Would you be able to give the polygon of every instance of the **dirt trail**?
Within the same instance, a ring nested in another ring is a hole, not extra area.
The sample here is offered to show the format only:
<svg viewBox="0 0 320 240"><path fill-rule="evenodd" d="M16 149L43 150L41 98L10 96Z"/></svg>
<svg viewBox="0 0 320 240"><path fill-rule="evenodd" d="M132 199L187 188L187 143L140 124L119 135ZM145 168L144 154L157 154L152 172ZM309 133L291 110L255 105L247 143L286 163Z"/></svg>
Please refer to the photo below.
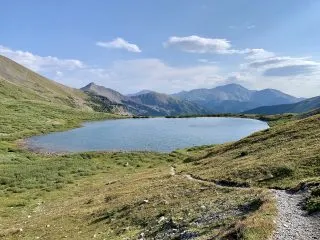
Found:
<svg viewBox="0 0 320 240"><path fill-rule="evenodd" d="M320 213L311 216L306 213L301 207L301 203L306 199L306 193L290 194L285 191L281 190L271 190L276 198L278 211L277 224L277 228L275 232L272 237L273 240L320 240ZM191 181L204 182L214 184L221 188L221 185L214 182L195 178L189 174L182 175L187 179ZM170 174L173 176L177 175L174 167L171 167Z"/></svg>

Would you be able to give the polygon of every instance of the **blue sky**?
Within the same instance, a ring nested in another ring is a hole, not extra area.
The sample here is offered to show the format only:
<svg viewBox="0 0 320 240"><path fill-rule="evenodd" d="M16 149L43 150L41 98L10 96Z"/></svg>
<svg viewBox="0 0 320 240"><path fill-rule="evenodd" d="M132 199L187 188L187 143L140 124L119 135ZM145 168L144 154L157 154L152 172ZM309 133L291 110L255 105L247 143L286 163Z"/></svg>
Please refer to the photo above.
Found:
<svg viewBox="0 0 320 240"><path fill-rule="evenodd" d="M148 89L169 93L196 88L209 88L228 83L238 83L252 89L275 88L297 96L312 96L319 95L320 85L320 11L320 2L316 0L272 0L268 1L246 0L199 0L195 1L171 0L154 1L146 0L112 0L108 1L98 0L49 0L45 1L35 0L2 0L0 20L0 53L54 80L73 87L80 87L92 81L105 86L127 93Z"/></svg>

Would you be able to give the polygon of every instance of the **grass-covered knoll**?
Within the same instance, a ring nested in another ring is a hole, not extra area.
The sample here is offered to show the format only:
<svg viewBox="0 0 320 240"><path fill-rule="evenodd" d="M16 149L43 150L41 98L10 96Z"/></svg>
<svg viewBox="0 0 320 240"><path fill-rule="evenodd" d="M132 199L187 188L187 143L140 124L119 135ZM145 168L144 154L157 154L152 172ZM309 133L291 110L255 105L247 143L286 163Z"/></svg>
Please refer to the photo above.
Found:
<svg viewBox="0 0 320 240"><path fill-rule="evenodd" d="M269 129L254 134L237 142L209 147L195 152L185 158L186 165L181 165L180 171L191 173L197 177L203 179L233 184L237 183L243 185L274 188L298 188L306 185L312 188L320 183L320 115L316 115L304 119L292 121L283 124L279 124ZM307 205L310 211L320 210L318 189L314 191Z"/></svg>

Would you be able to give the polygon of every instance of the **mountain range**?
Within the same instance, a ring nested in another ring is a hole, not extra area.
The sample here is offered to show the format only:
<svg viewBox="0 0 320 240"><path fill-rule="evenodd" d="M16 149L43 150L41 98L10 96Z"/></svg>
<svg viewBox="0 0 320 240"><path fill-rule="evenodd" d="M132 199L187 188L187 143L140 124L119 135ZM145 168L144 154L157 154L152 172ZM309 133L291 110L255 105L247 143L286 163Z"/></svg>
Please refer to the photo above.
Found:
<svg viewBox="0 0 320 240"><path fill-rule="evenodd" d="M119 112L137 115L154 116L160 116L197 114L203 114L207 113L205 110L196 104L188 101L178 99L174 97L168 95L155 92L151 91L145 91L135 94L127 96L120 93L112 89L97 85L93 83L91 83L86 86L80 89L92 97L93 102L99 103L98 106L111 106L111 109L115 110Z"/></svg>
<svg viewBox="0 0 320 240"><path fill-rule="evenodd" d="M265 89L260 91L247 89L240 85L236 84L230 84L221 86L210 89L195 89L187 92L185 91L178 93L172 95L181 99L190 101L195 103L204 108L208 111L212 113L239 113L244 111L262 106L268 106L282 104L287 104L299 102L304 99L294 97L277 90L273 89Z"/></svg>
<svg viewBox="0 0 320 240"><path fill-rule="evenodd" d="M58 83L44 77L3 56L0 56L0 96L3 101L7 98L16 99L20 99L24 101L33 103L41 101L67 107L113 113L127 115L160 116L206 114L221 113L242 113L273 114L290 112L293 113L301 113L320 108L320 97L305 99L297 98L273 89L266 89L258 91L247 89L240 85L234 84L230 84L209 89L196 89L189 91L185 91L169 95L148 90L144 90L134 94L124 95L112 89L101 86L91 83L80 89L71 88Z"/></svg>

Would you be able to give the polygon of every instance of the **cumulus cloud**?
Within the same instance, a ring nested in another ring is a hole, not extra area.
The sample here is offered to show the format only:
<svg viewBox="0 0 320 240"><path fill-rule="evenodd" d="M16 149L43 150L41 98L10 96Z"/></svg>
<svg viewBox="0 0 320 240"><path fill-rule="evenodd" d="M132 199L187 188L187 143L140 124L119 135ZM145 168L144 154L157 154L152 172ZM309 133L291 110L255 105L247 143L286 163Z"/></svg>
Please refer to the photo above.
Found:
<svg viewBox="0 0 320 240"><path fill-rule="evenodd" d="M80 69L85 67L84 63L78 60L72 59L60 59L56 57L48 56L44 57L37 55L31 53L26 51L14 50L0 45L0 54L9 58L35 71L41 72L52 71L56 72L63 70L69 70Z"/></svg>
<svg viewBox="0 0 320 240"><path fill-rule="evenodd" d="M268 58L270 59L266 59L252 62L248 64L249 67L256 68L263 67L267 66L281 63L286 61L285 59L279 58Z"/></svg>
<svg viewBox="0 0 320 240"><path fill-rule="evenodd" d="M100 41L96 43L97 46L112 49L122 49L130 52L139 53L141 52L141 49L135 44L130 43L127 41L121 38L117 38L112 41L108 42L102 42Z"/></svg>
<svg viewBox="0 0 320 240"><path fill-rule="evenodd" d="M0 54L9 58L24 66L49 78L56 80L61 83L74 87L80 86L86 83L90 78L92 81L97 77L102 78L102 75L107 76L109 75L105 70L88 66L79 60L73 59L61 59L56 57L48 56L42 56L34 54L30 52L18 50L14 50L10 48L0 45Z"/></svg>
<svg viewBox="0 0 320 240"><path fill-rule="evenodd" d="M165 47L174 47L186 52L195 53L212 53L225 54L229 53L231 46L230 42L228 40L224 39L214 38L216 39L210 38L205 38L194 35L190 36L182 37L171 36L164 44Z"/></svg>
<svg viewBox="0 0 320 240"><path fill-rule="evenodd" d="M215 38L205 38L194 35L191 36L183 37L178 37L174 36L169 38L164 44L164 47L169 48L169 47L176 48L182 51L191 53L210 54L242 54L246 55L245 59L259 59L267 57L271 57L275 54L267 51L263 49L252 49L248 48L244 49L238 49L232 48L231 42L225 39Z"/></svg>
<svg viewBox="0 0 320 240"><path fill-rule="evenodd" d="M259 48L260 49L247 49L243 50L243 53L247 54L246 59L254 60L257 59L263 59L273 57L276 55L272 52L267 51L263 49Z"/></svg>
<svg viewBox="0 0 320 240"><path fill-rule="evenodd" d="M319 71L319 68L314 67L316 66L308 65L290 65L292 66L275 67L267 69L264 71L263 75L266 76L272 77L273 76L289 76L304 75L312 73L316 71Z"/></svg>
<svg viewBox="0 0 320 240"><path fill-rule="evenodd" d="M262 75L270 77L276 77L293 76L308 75L320 72L320 63L306 58L282 57L273 57L269 58L261 59L248 63L248 68L254 69L262 73Z"/></svg>
<svg viewBox="0 0 320 240"><path fill-rule="evenodd" d="M277 56L273 53L273 57L248 58L246 63L242 63L238 73L237 81L241 82L245 85L254 89L275 88L284 92L297 96L310 97L319 95L320 83L319 79L320 77L320 62L315 61L310 58L303 58L284 56Z"/></svg>

